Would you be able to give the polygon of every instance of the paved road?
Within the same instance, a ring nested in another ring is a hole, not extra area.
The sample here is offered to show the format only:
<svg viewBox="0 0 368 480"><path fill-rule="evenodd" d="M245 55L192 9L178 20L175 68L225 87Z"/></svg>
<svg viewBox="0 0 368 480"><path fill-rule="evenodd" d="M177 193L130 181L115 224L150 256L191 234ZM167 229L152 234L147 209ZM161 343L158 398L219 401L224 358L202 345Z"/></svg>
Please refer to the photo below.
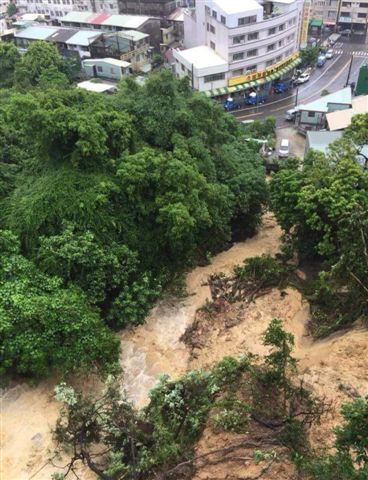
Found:
<svg viewBox="0 0 368 480"><path fill-rule="evenodd" d="M276 117L278 126L280 127L287 124L284 119L284 115L287 110L294 107L295 103L308 103L320 98L322 90L327 90L331 93L343 88L346 84L351 60L353 58L352 66L349 79L349 83L357 80L360 66L366 61L368 61L368 45L364 43L353 43L348 40L337 42L334 47L335 54L332 60L328 60L322 69L315 69L311 76L309 82L296 88L291 92L280 95L275 95L268 101L264 104L253 107L247 107L233 113L239 120L254 119L260 119L270 116Z"/></svg>

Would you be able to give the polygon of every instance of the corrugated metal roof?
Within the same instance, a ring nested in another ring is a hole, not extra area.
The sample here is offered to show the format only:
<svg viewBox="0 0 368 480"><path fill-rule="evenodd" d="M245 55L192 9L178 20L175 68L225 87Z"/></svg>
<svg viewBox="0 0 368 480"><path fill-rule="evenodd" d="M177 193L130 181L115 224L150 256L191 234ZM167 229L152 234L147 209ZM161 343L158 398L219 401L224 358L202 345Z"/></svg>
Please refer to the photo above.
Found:
<svg viewBox="0 0 368 480"><path fill-rule="evenodd" d="M127 29L137 29L151 18L147 16L135 15L112 15L104 13L100 13L98 14L90 12L70 12L62 18L61 21L63 23L69 22L74 23L87 23L93 25L103 25L119 27Z"/></svg>
<svg viewBox="0 0 368 480"><path fill-rule="evenodd" d="M100 63L108 64L109 65L113 65L125 68L129 67L131 64L128 62L112 58L99 58L95 59L87 59L82 61L83 65L94 65Z"/></svg>
<svg viewBox="0 0 368 480"><path fill-rule="evenodd" d="M110 15L107 19L102 22L102 25L114 26L123 28L132 29L136 29L142 26L145 22L149 20L150 17L145 16L131 15Z"/></svg>
<svg viewBox="0 0 368 480"><path fill-rule="evenodd" d="M90 45L91 41L96 38L102 35L103 32L98 32L90 30L80 30L74 35L68 39L65 43L71 45L86 46Z"/></svg>
<svg viewBox="0 0 368 480"><path fill-rule="evenodd" d="M307 143L309 148L326 153L328 148L330 144L338 139L342 137L342 132L335 132L323 131L325 132L317 131L307 131Z"/></svg>
<svg viewBox="0 0 368 480"><path fill-rule="evenodd" d="M15 36L17 38L21 38L33 40L45 40L59 29L51 27L32 26L27 28L16 33Z"/></svg>
<svg viewBox="0 0 368 480"><path fill-rule="evenodd" d="M298 105L299 110L305 111L309 111L322 112L327 113L329 110L329 104L339 104L346 105L350 106L352 102L352 95L351 88L349 85L348 87L328 95L322 97L314 101L307 104Z"/></svg>
<svg viewBox="0 0 368 480"><path fill-rule="evenodd" d="M59 28L58 30L47 38L48 41L53 42L57 42L64 43L70 38L77 33L78 33L78 29L64 28Z"/></svg>
<svg viewBox="0 0 368 480"><path fill-rule="evenodd" d="M92 15L95 15L90 12L77 12L73 11L66 14L61 20L62 23L67 22L85 23L89 23L88 20Z"/></svg>
<svg viewBox="0 0 368 480"><path fill-rule="evenodd" d="M128 38L134 41L138 41L143 39L149 37L149 35L135 30L126 30L128 31L124 31L118 32L118 35L125 38Z"/></svg>

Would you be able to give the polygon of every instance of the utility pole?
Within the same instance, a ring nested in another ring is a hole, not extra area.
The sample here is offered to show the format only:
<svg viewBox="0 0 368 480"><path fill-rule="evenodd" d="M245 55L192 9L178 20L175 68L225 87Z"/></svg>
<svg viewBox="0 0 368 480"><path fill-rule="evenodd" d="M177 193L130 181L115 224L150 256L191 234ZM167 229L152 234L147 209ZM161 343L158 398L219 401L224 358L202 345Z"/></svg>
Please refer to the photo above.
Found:
<svg viewBox="0 0 368 480"><path fill-rule="evenodd" d="M296 90L295 103L295 107L297 106L298 102L298 98L299 86L297 86Z"/></svg>
<svg viewBox="0 0 368 480"><path fill-rule="evenodd" d="M351 55L351 57L348 73L347 80L345 86L346 88L349 84L349 81L352 67L353 59L353 55Z"/></svg>

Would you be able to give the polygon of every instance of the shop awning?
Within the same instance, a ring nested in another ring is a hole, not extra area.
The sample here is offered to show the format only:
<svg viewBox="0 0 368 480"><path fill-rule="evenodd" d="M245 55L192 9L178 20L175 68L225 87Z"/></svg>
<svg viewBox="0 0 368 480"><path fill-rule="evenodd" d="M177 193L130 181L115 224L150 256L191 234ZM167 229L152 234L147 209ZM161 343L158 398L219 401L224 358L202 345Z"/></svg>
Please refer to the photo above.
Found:
<svg viewBox="0 0 368 480"><path fill-rule="evenodd" d="M310 22L310 27L314 27L318 28L322 26L322 20L314 19L313 18Z"/></svg>
<svg viewBox="0 0 368 480"><path fill-rule="evenodd" d="M253 87L260 86L266 83L268 83L278 78L287 73L294 68L300 64L301 60L299 57L292 62L278 71L277 73L274 73L264 78L230 87L225 87L207 91L203 93L208 97L215 97L227 94L246 90Z"/></svg>

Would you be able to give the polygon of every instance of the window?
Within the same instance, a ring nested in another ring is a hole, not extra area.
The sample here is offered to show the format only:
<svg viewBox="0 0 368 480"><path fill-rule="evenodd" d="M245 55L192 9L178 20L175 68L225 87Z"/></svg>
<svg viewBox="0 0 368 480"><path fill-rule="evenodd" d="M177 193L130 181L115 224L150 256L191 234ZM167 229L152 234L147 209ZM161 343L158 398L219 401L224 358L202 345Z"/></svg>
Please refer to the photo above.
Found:
<svg viewBox="0 0 368 480"><path fill-rule="evenodd" d="M210 29L211 33L215 34L216 32L215 27L211 25L210 24Z"/></svg>
<svg viewBox="0 0 368 480"><path fill-rule="evenodd" d="M181 65L181 69L184 73L185 69L185 67L182 63Z"/></svg>
<svg viewBox="0 0 368 480"><path fill-rule="evenodd" d="M97 66L97 71L99 72L103 72L103 68L101 66Z"/></svg>
<svg viewBox="0 0 368 480"><path fill-rule="evenodd" d="M225 25L226 25L226 19L222 14L221 16L221 23Z"/></svg>
<svg viewBox="0 0 368 480"><path fill-rule="evenodd" d="M215 43L211 41L210 43L210 47L214 50L216 49L216 47Z"/></svg>
<svg viewBox="0 0 368 480"><path fill-rule="evenodd" d="M207 22L206 27L208 32L209 30L210 32L210 24Z"/></svg>
<svg viewBox="0 0 368 480"><path fill-rule="evenodd" d="M243 69L236 69L238 70L233 70L231 73L232 77L236 77L244 75L243 74Z"/></svg>
<svg viewBox="0 0 368 480"><path fill-rule="evenodd" d="M256 71L257 69L257 65L251 65L247 67L246 68L246 73L250 73Z"/></svg>
<svg viewBox="0 0 368 480"><path fill-rule="evenodd" d="M267 52L272 51L274 50L276 45L275 44L271 44L267 46Z"/></svg>
<svg viewBox="0 0 368 480"><path fill-rule="evenodd" d="M282 55L280 55L276 57L276 63L282 60Z"/></svg>
<svg viewBox="0 0 368 480"><path fill-rule="evenodd" d="M257 32L252 32L254 33L250 33L248 36L248 41L255 40L257 40L259 36L259 33Z"/></svg>
<svg viewBox="0 0 368 480"><path fill-rule="evenodd" d="M225 73L216 73L218 74L207 75L209 76L204 76L204 83L207 83L216 81L225 79Z"/></svg>
<svg viewBox="0 0 368 480"><path fill-rule="evenodd" d="M344 7L351 8L351 3L349 2L342 2L342 6Z"/></svg>
<svg viewBox="0 0 368 480"><path fill-rule="evenodd" d="M358 13L358 18L366 18L366 14L364 13Z"/></svg>
<svg viewBox="0 0 368 480"><path fill-rule="evenodd" d="M281 47L283 44L283 40L280 40L278 43L278 47Z"/></svg>
<svg viewBox="0 0 368 480"><path fill-rule="evenodd" d="M216 19L217 19L217 13L214 9L212 12L212 17Z"/></svg>
<svg viewBox="0 0 368 480"><path fill-rule="evenodd" d="M359 3L359 8L368 8L368 3Z"/></svg>
<svg viewBox="0 0 368 480"><path fill-rule="evenodd" d="M276 32L276 27L272 27L274 28L270 28L268 31L268 35L274 35Z"/></svg>
<svg viewBox="0 0 368 480"><path fill-rule="evenodd" d="M314 118L315 117L315 113L317 112L311 111L308 112L308 117L310 118Z"/></svg>
<svg viewBox="0 0 368 480"><path fill-rule="evenodd" d="M285 28L285 24L281 24L279 27L279 31L283 31Z"/></svg>
<svg viewBox="0 0 368 480"><path fill-rule="evenodd" d="M257 19L257 16L255 15L253 16L242 17L238 19L238 26L248 25L254 23L256 23Z"/></svg>
<svg viewBox="0 0 368 480"><path fill-rule="evenodd" d="M266 67L269 67L273 65L274 64L274 60L272 59L273 60L268 60L266 63Z"/></svg>
<svg viewBox="0 0 368 480"><path fill-rule="evenodd" d="M244 43L245 41L245 36L243 35L239 36L234 36L233 39L233 45L238 44Z"/></svg>
<svg viewBox="0 0 368 480"><path fill-rule="evenodd" d="M242 60L244 57L244 52L240 52L238 53L234 53L232 57L234 62L235 61Z"/></svg>
<svg viewBox="0 0 368 480"><path fill-rule="evenodd" d="M247 51L247 57L252 57L257 55L258 54L258 50L257 49L254 49Z"/></svg>
<svg viewBox="0 0 368 480"><path fill-rule="evenodd" d="M207 6L205 6L205 13L208 15L210 15L210 8Z"/></svg>

